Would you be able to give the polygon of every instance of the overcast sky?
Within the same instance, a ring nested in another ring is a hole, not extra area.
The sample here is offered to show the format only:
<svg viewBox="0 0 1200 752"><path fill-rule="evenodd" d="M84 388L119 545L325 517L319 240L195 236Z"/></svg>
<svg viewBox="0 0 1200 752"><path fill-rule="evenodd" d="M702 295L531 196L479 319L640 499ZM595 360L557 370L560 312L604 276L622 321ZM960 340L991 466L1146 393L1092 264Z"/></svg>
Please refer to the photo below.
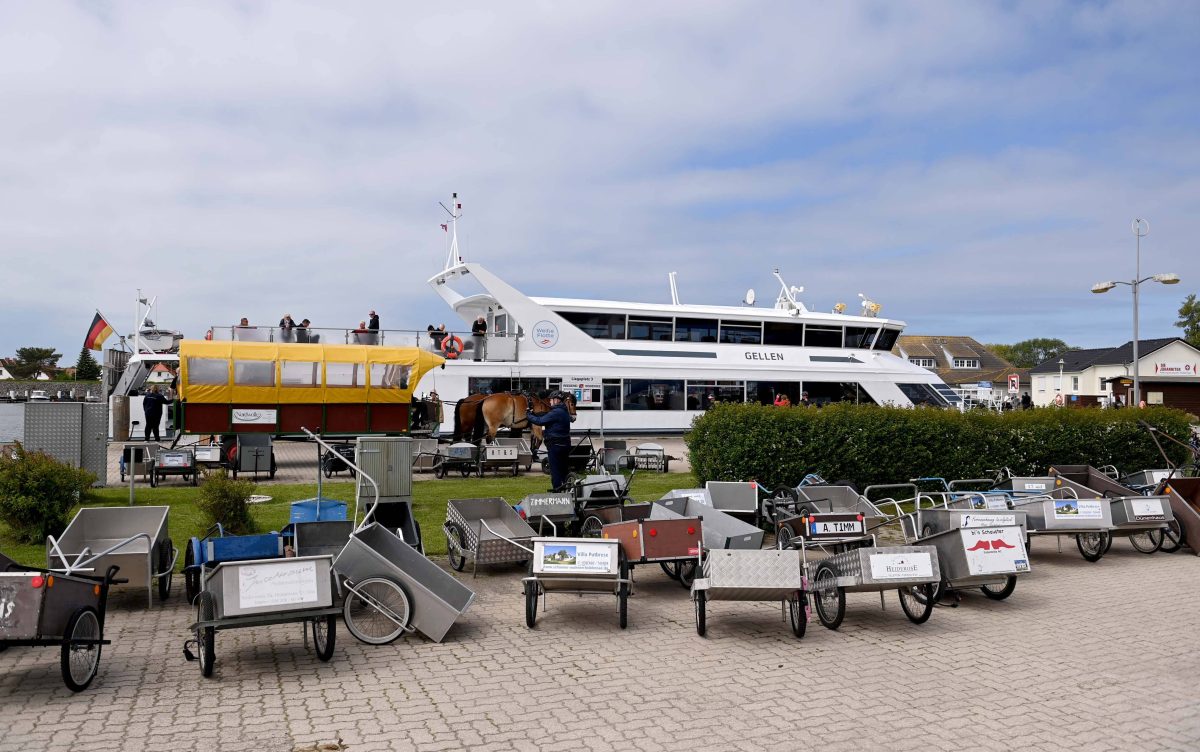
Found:
<svg viewBox="0 0 1200 752"><path fill-rule="evenodd" d="M202 3L0 2L0 356L26 345L55 346L72 365L97 307L122 334L131 328L136 290L160 298L159 323L199 338L211 324L274 323L286 312L324 326L355 326L373 306L387 328L461 327L425 283L445 258L442 202L457 190L465 207L460 230L464 253L528 294L669 302L667 273L675 269L684 302L737 304L749 286L770 303L775 266L815 310L867 293L916 334L968 335L989 343L1055 336L1079 346L1117 345L1132 336L1129 289L1091 295L1094 281L1134 278L1133 217L1148 217L1152 232L1142 243L1142 273L1177 272L1182 285L1142 287L1141 336L1174 336L1175 311L1200 282L1200 8L1195 2L846 2Z"/></svg>

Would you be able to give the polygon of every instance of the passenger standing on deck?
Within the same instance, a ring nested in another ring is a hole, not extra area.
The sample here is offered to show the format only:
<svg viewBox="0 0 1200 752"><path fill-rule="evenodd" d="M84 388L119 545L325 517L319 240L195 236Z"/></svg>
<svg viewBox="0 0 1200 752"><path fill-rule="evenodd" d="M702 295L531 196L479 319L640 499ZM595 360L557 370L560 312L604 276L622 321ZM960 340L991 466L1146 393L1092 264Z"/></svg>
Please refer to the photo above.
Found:
<svg viewBox="0 0 1200 752"><path fill-rule="evenodd" d="M296 328L295 332L296 336L296 342L301 343L306 343L310 342L309 332L310 320L305 317Z"/></svg>
<svg viewBox="0 0 1200 752"><path fill-rule="evenodd" d="M809 396L808 392L802 392L800 401L798 402L798 406L803 407L808 407L812 405Z"/></svg>
<svg viewBox="0 0 1200 752"><path fill-rule="evenodd" d="M281 338L283 342L295 342L294 331L296 325L290 314L285 314L278 324L281 331Z"/></svg>
<svg viewBox="0 0 1200 752"><path fill-rule="evenodd" d="M368 329L374 332L378 331L380 327L379 317L373 309L369 313Z"/></svg>
<svg viewBox="0 0 1200 752"><path fill-rule="evenodd" d="M570 449L570 415L563 401L563 394L557 391L549 395L550 410L539 416L531 412L526 415L531 424L542 426L544 443L547 450L549 468L551 473L552 491L560 491L566 480L568 460Z"/></svg>
<svg viewBox="0 0 1200 752"><path fill-rule="evenodd" d="M474 360L484 360L486 355L485 351L487 326L486 320L484 316L479 316L472 325L471 333L474 346Z"/></svg>
<svg viewBox="0 0 1200 752"><path fill-rule="evenodd" d="M160 392L158 385L152 385L143 398L143 408L145 420L145 428L144 435L146 441L150 441L152 436L154 441L161 441L160 426L163 413L163 409L167 401Z"/></svg>

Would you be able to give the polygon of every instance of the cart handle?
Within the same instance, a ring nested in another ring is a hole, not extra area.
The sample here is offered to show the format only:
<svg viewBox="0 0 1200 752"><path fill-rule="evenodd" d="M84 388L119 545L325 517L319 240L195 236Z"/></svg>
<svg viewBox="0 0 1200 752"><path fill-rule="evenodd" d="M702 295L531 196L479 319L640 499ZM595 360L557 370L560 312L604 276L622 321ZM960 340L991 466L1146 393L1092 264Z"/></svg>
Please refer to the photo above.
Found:
<svg viewBox="0 0 1200 752"><path fill-rule="evenodd" d="M67 575L83 569L101 558L118 550L140 539L145 539L148 544L148 549L152 550L153 542L148 533L139 533L114 545L102 552L94 555L87 560L81 561L89 550L85 548L79 555L73 564L68 564L62 571ZM65 564L66 560L53 537L48 535L48 541ZM178 549L174 556L178 557Z"/></svg>
<svg viewBox="0 0 1200 752"><path fill-rule="evenodd" d="M360 476L368 481L372 486L375 498L370 508L364 516L362 524L355 527L355 532L361 530L367 526L379 503L380 494L378 485L372 477L351 460L342 456L343 461L358 472ZM337 453L334 447L306 428L302 426L301 431L328 451ZM358 496L356 492L354 519L357 520L358 510Z"/></svg>
<svg viewBox="0 0 1200 752"><path fill-rule="evenodd" d="M539 515L539 517L551 526L554 537L557 537L557 527L554 523L548 516L544 515ZM541 531L539 523L539 534Z"/></svg>
<svg viewBox="0 0 1200 752"><path fill-rule="evenodd" d="M518 547L532 555L534 553L533 549L528 548L505 536L498 532L490 526L489 526L485 520L481 519L479 521L482 527L486 529L493 534L511 544Z"/></svg>
<svg viewBox="0 0 1200 752"><path fill-rule="evenodd" d="M906 489L911 490L912 496L907 498L915 498L919 495L919 491L915 483L901 483L899 484L891 484L871 485L866 487L863 491L861 495L869 500L871 490L898 489Z"/></svg>
<svg viewBox="0 0 1200 752"><path fill-rule="evenodd" d="M200 538L200 542L204 542L213 536L214 532L218 533L218 537L224 537L225 535L222 524L218 522L210 526L203 537Z"/></svg>
<svg viewBox="0 0 1200 752"><path fill-rule="evenodd" d="M156 579L169 575L173 572L179 556L179 550L172 545L173 557L169 566L164 570L156 574L151 575Z"/></svg>

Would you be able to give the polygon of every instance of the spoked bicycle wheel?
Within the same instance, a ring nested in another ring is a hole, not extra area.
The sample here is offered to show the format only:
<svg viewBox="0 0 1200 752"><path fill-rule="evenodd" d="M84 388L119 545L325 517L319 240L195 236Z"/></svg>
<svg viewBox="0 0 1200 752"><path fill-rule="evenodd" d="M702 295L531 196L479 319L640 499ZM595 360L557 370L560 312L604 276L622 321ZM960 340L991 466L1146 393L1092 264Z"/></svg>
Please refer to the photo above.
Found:
<svg viewBox="0 0 1200 752"><path fill-rule="evenodd" d="M1151 554L1157 551L1161 546L1163 541L1161 534L1155 535L1160 531L1142 531L1129 536L1129 540L1134 549L1145 554Z"/></svg>
<svg viewBox="0 0 1200 752"><path fill-rule="evenodd" d="M1108 534L1102 532L1098 533L1081 533L1076 535L1077 546L1082 556L1086 561L1095 562L1102 558L1106 549Z"/></svg>
<svg viewBox="0 0 1200 752"><path fill-rule="evenodd" d="M367 644L382 645L393 641L406 631L411 612L409 597L398 584L386 578L369 578L350 586L343 608L343 617L347 628L356 639Z"/></svg>
<svg viewBox="0 0 1200 752"><path fill-rule="evenodd" d="M845 613L845 591L836 584L837 577L832 567L826 564L822 564L818 568L814 579L813 592L817 613L822 625L831 630L836 630L843 621Z"/></svg>
<svg viewBox="0 0 1200 752"><path fill-rule="evenodd" d="M329 661L332 657L336 640L336 615L329 615L325 617L318 617L312 620L311 627L314 648L319 660L323 662Z"/></svg>
<svg viewBox="0 0 1200 752"><path fill-rule="evenodd" d="M898 590L901 608L908 619L915 624L923 624L930 618L935 604L934 594L936 586L932 583L903 587Z"/></svg>
<svg viewBox="0 0 1200 752"><path fill-rule="evenodd" d="M1159 546L1159 550L1165 553L1175 553L1184 545L1185 541L1184 531L1179 522L1173 519L1168 524L1164 530L1151 533L1161 538Z"/></svg>
<svg viewBox="0 0 1200 752"><path fill-rule="evenodd" d="M1014 575L1009 575L1001 586L991 585L982 585L981 590L987 598L994 600L1003 600L1009 597L1015 590L1018 578Z"/></svg>
<svg viewBox="0 0 1200 752"><path fill-rule="evenodd" d="M101 651L99 619L96 610L89 606L80 609L73 614L65 630L61 650L61 671L64 682L68 688L75 692L80 692L88 687L97 673Z"/></svg>

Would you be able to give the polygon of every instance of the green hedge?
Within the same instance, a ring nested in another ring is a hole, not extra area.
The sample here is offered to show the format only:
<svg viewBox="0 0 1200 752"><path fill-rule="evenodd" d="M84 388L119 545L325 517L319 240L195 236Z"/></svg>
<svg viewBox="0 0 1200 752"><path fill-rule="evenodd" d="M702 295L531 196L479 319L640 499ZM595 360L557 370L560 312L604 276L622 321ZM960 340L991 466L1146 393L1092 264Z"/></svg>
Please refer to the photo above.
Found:
<svg viewBox="0 0 1200 752"><path fill-rule="evenodd" d="M1186 443L1190 415L1166 408L1112 410L1056 408L999 413L836 404L820 409L724 404L697 418L686 438L693 471L701 483L710 480L755 480L770 487L795 484L812 471L828 480L849 479L860 485L901 482L914 477L976 478L992 476L998 468L1007 467L1019 474L1044 474L1050 464L1114 465L1124 473L1165 465L1150 435L1136 423L1142 419ZM1186 450L1164 441L1173 462L1180 463L1187 455Z"/></svg>

